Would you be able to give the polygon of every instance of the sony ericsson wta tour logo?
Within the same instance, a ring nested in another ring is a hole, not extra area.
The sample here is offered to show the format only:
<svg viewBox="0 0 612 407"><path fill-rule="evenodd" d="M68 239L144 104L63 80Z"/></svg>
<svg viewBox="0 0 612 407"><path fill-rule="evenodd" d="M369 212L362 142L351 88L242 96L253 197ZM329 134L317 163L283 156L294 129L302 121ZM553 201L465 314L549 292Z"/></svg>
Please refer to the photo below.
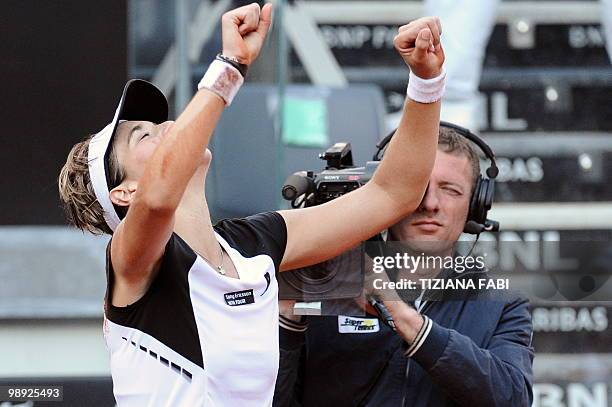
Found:
<svg viewBox="0 0 612 407"><path fill-rule="evenodd" d="M239 306L244 305L251 304L255 302L252 288L247 290L245 290L234 292L224 294L224 298L227 305L232 306Z"/></svg>

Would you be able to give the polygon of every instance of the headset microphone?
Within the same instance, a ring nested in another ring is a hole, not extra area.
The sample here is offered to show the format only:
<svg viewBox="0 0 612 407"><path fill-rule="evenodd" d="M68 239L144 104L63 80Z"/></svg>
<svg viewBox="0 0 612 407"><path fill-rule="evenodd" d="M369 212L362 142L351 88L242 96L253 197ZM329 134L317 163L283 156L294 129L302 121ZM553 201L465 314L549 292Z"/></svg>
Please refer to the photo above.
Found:
<svg viewBox="0 0 612 407"><path fill-rule="evenodd" d="M485 225L476 222L472 220L468 221L467 221L464 228L464 232L466 233L478 235L484 231L485 229Z"/></svg>
<svg viewBox="0 0 612 407"><path fill-rule="evenodd" d="M464 232L466 233L478 235L484 231L495 232L499 231L499 222L493 220L487 219L485 223L486 224L482 224L472 220L467 221L464 228Z"/></svg>

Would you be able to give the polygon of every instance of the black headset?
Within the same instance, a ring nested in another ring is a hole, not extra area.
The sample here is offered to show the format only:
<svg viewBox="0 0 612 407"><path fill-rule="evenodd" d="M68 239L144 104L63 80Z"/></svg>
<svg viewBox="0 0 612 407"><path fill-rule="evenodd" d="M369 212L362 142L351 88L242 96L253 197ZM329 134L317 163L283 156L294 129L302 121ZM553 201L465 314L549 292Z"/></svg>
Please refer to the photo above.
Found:
<svg viewBox="0 0 612 407"><path fill-rule="evenodd" d="M482 231L499 231L499 223L493 220L487 219L488 212L493 204L495 180L499 172L495 159L495 155L490 147L484 141L469 130L460 126L447 122L441 121L440 126L454 131L477 145L489 160L491 165L486 169L487 179L483 178L479 173L470 201L470 205L464 231L466 233L479 235ZM373 157L373 161L381 161L387 146L397 129L395 129L377 144L377 151Z"/></svg>

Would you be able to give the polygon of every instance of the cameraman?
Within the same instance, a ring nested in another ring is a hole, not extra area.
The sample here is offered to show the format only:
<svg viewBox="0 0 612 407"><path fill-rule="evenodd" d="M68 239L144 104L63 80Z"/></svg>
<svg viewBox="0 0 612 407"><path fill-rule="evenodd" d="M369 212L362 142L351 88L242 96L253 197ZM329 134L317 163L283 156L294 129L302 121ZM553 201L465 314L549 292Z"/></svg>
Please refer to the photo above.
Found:
<svg viewBox="0 0 612 407"><path fill-rule="evenodd" d="M376 317L376 311L368 306L368 319L343 316L311 317L281 316L280 323L281 358L274 398L274 406L373 406L380 407L403 406L529 406L532 401L532 373L533 349L531 345L532 327L527 300L517 298L503 299L435 301L418 300L409 305L402 301L390 301L387 294L384 303L394 320L396 332ZM468 140L451 128L441 126L436 159L426 194L415 212L389 228L387 240L408 242L414 252L451 255L466 223L471 196L480 173L479 158ZM372 330L352 331L345 327L353 322L374 326Z"/></svg>

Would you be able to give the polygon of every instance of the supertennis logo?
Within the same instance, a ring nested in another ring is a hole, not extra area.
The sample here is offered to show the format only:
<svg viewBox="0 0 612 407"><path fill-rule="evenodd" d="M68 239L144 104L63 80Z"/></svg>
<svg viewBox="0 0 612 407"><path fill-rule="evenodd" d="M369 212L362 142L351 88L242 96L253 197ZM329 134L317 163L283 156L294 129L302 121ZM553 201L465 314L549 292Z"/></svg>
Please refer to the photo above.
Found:
<svg viewBox="0 0 612 407"><path fill-rule="evenodd" d="M338 325L339 333L371 333L378 332L380 328L377 318L363 318L351 317L339 315L338 318Z"/></svg>

